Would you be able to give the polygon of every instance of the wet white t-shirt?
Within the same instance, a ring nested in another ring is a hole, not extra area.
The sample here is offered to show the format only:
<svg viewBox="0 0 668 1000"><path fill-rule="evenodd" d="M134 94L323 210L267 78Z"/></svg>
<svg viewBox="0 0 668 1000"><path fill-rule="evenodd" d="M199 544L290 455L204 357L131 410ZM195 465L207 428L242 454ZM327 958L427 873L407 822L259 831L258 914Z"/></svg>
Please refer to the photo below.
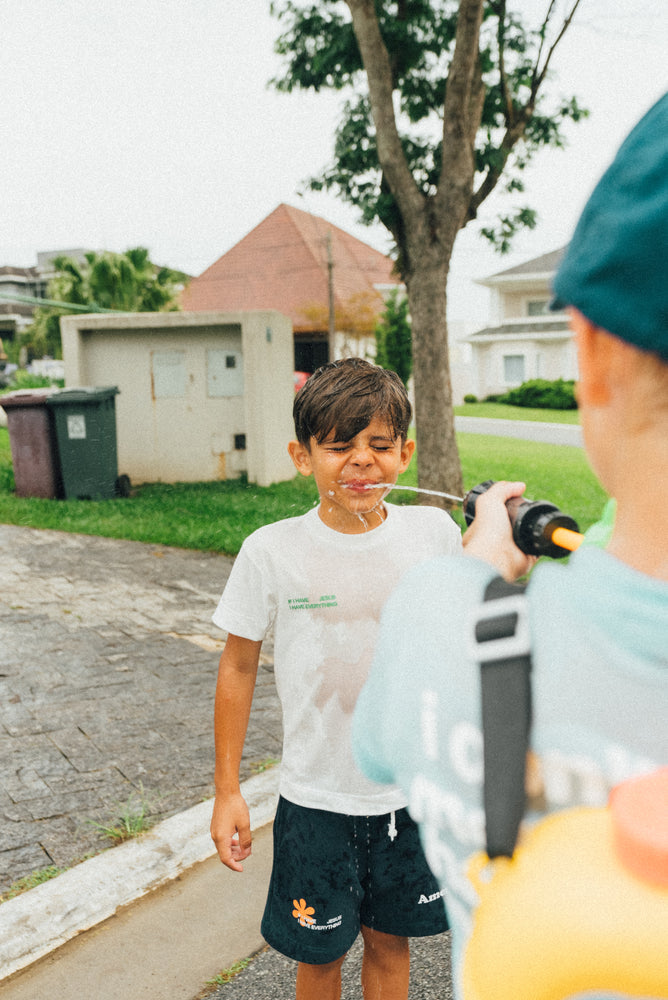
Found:
<svg viewBox="0 0 668 1000"><path fill-rule="evenodd" d="M352 535L337 532L322 523L316 509L296 518L280 521L256 530L243 544L212 620L225 631L252 640L263 640L273 627L275 647L275 678L283 713L284 739L280 783L280 794L296 804L354 815L380 815L406 805L405 795L395 787L375 784L360 773L352 758L350 729L352 712L371 665L382 608L394 587L409 567L437 555L455 554L461 550L461 533L450 516L438 508L386 504L387 520L367 533ZM406 673L421 671L419 662L405 662Z"/></svg>

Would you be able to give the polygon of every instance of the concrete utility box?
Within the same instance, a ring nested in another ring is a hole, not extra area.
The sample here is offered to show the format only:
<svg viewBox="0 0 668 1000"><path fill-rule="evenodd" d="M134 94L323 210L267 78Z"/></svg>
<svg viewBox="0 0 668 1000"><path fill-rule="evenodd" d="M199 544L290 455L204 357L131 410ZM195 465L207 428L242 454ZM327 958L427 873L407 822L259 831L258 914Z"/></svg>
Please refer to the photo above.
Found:
<svg viewBox="0 0 668 1000"><path fill-rule="evenodd" d="M292 478L296 473L287 452L287 443L294 435L291 412L293 399L293 334L290 319L275 311L243 312L187 312L77 315L61 318L65 379L67 387L116 385L120 391L116 403L118 466L134 482L187 482L235 478L245 472L249 481L262 486Z"/></svg>

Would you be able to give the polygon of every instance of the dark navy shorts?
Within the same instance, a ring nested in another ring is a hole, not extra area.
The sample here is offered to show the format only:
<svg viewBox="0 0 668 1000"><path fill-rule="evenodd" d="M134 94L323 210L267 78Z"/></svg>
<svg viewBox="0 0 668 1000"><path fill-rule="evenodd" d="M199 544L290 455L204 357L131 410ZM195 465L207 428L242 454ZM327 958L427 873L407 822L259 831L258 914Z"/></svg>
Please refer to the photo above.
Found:
<svg viewBox="0 0 668 1000"><path fill-rule="evenodd" d="M280 797L274 824L274 859L268 897L262 923L262 935L273 948L296 961L320 965L339 959L352 947L362 925L385 933L405 937L435 935L449 929L441 891L426 862L419 839L418 828L404 809L383 816L353 816L298 806Z"/></svg>

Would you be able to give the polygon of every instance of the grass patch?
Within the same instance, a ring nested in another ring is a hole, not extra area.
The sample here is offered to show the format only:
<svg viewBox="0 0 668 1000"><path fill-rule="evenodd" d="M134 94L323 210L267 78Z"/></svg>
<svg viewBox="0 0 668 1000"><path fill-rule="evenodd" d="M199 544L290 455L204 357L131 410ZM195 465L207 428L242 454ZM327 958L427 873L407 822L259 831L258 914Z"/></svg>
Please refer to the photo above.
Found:
<svg viewBox="0 0 668 1000"><path fill-rule="evenodd" d="M212 978L206 981L207 985L216 986L228 983L241 973L251 962L252 958L247 958L238 961L228 968L221 970L221 972Z"/></svg>
<svg viewBox="0 0 668 1000"><path fill-rule="evenodd" d="M259 774L271 769L275 766L280 763L280 759L272 756L269 756L259 761L254 761L250 763L250 769L253 774Z"/></svg>
<svg viewBox="0 0 668 1000"><path fill-rule="evenodd" d="M241 480L179 484L146 484L133 489L131 497L104 501L64 500L45 500L15 497L7 430L0 427L0 522L35 528L67 531L235 555L246 536L261 525L306 512L318 501L313 480L298 476L287 482L261 488ZM470 488L487 479L520 479L527 482L527 497L550 500L576 519L583 530L598 519L607 498L590 470L582 448L550 445L516 439L470 434L458 434L465 487ZM396 503L421 502L419 495L394 491L390 499ZM415 459L399 482L417 486ZM452 492L452 484L442 482L442 490ZM540 411L565 415L570 411ZM490 406L498 404L470 404Z"/></svg>
<svg viewBox="0 0 668 1000"><path fill-rule="evenodd" d="M200 550L236 554L246 536L261 525L304 512L318 502L314 483L301 477L263 489L239 480L199 483L147 484L136 487L129 498L96 501L78 500L51 500L17 497L13 492L14 484L7 430L0 427L0 522L34 528L58 530Z"/></svg>
<svg viewBox="0 0 668 1000"><path fill-rule="evenodd" d="M41 869L36 870L28 875L18 879L7 888L0 896L0 903L7 901L35 887L52 879L66 871L68 869L52 865Z"/></svg>
<svg viewBox="0 0 668 1000"><path fill-rule="evenodd" d="M488 479L520 480L527 483L526 496L534 500L549 500L575 519L583 531L598 520L608 498L590 468L583 450L575 447L538 443L519 439L460 433L457 437L465 489L469 489ZM407 471L399 477L398 484L417 486L416 464L414 460ZM421 502L419 494L410 494L393 491L388 498L393 502ZM451 485L443 482L443 491L450 491ZM463 520L456 511L457 522L463 525Z"/></svg>
<svg viewBox="0 0 668 1000"><path fill-rule="evenodd" d="M107 823L91 820L86 821L115 846L128 840L136 838L149 829L153 824L150 814L153 806L146 796L143 788L140 784L140 790L124 803L116 804L119 812L117 817Z"/></svg>
<svg viewBox="0 0 668 1000"><path fill-rule="evenodd" d="M505 419L555 423L579 425L579 414L577 410L554 410L539 408L522 407L500 403L481 402L461 405L454 407L455 415L495 419Z"/></svg>

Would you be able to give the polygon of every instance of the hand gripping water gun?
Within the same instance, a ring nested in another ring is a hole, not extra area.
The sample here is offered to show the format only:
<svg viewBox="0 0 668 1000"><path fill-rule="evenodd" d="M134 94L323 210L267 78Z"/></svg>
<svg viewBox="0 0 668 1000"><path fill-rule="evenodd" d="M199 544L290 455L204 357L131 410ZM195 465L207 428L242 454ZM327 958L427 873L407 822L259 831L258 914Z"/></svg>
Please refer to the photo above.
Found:
<svg viewBox="0 0 668 1000"><path fill-rule="evenodd" d="M534 556L548 556L552 558L562 558L579 547L583 539L575 520L561 511L553 504L545 500L531 501L524 497L513 497L505 503L511 521L514 541L518 548L526 554ZM467 525L471 524L475 516L475 509L477 498L494 484L495 480L488 480L469 490L463 499L463 512Z"/></svg>

